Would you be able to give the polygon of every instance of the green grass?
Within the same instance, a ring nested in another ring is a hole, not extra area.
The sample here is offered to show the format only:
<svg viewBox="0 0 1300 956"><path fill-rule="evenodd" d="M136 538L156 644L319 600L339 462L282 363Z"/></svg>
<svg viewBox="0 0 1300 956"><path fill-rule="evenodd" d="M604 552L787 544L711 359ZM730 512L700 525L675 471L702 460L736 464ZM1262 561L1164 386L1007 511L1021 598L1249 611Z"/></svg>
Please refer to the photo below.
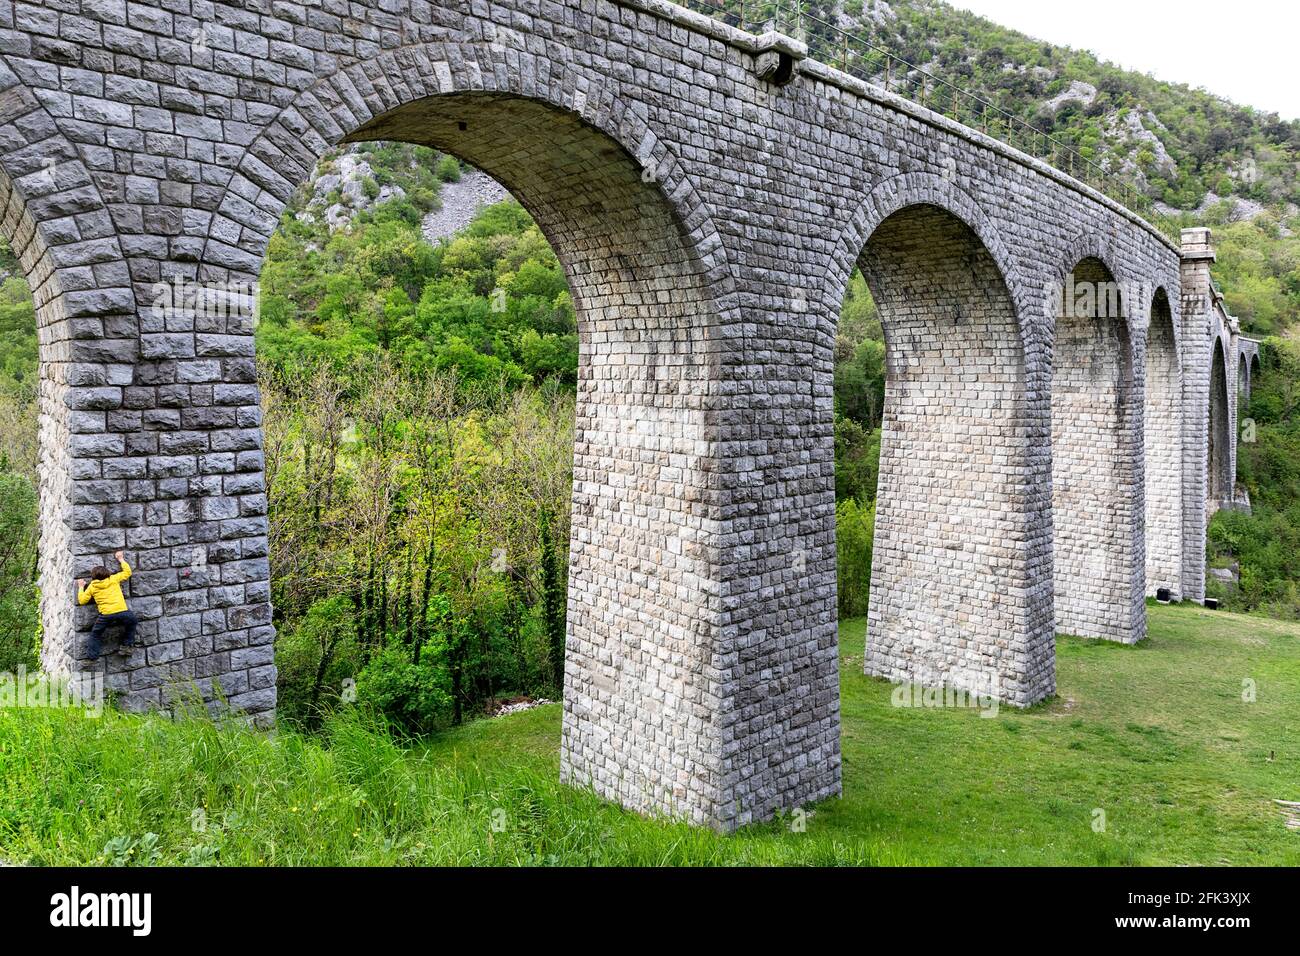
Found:
<svg viewBox="0 0 1300 956"><path fill-rule="evenodd" d="M1064 638L1058 642L1058 697L1026 712L1003 708L991 719L973 710L894 708L889 685L860 674L864 623L850 620L842 625L844 798L822 802L799 833L778 820L725 838L705 830L647 820L557 782L559 705L465 726L416 749L404 749L354 715L334 721L325 738L262 734L207 722L107 714L95 720L77 711L0 710L0 858L45 865L121 862L341 865L430 864L1146 864L1300 864L1300 832L1288 830L1274 799L1300 800L1300 736L1294 713L1300 694L1300 627L1268 620L1179 607L1151 607L1149 641L1135 648ZM1256 701L1241 699L1245 679L1255 682ZM1105 832L1093 829L1097 809L1105 812Z"/></svg>

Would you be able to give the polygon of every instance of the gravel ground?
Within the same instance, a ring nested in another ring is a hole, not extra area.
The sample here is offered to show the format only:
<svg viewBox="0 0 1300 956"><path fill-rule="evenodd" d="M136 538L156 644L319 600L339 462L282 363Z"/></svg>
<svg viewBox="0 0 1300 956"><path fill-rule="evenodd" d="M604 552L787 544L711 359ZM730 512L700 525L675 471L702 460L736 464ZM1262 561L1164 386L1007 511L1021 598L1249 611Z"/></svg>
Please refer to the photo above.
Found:
<svg viewBox="0 0 1300 956"><path fill-rule="evenodd" d="M481 171L474 170L465 174L459 182L443 184L441 192L442 208L427 215L422 222L422 233L429 242L434 243L455 233L469 224L482 207L500 202L508 198L509 194L506 189Z"/></svg>

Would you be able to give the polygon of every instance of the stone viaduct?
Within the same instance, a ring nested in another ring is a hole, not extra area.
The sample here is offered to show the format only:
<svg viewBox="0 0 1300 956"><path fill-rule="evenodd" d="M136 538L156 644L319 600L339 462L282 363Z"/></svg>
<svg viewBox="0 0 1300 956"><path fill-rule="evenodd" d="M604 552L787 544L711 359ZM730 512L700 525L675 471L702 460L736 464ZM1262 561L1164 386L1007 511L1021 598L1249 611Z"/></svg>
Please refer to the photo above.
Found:
<svg viewBox="0 0 1300 956"><path fill-rule="evenodd" d="M158 302L159 282L228 289L254 280L283 206L332 144L394 138L450 151L505 183L542 226L565 266L579 314L581 348L562 750L563 777L637 808L728 829L840 791L832 363L837 316L853 268L861 266L884 318L888 368L866 672L990 692L1016 706L1052 695L1057 631L1132 643L1145 636L1144 595L1166 587L1177 599L1202 596L1206 510L1231 498L1236 392L1226 384L1239 347L1209 282L1209 235L1190 231L1181 249L1135 215L1087 186L991 138L808 58L803 44L775 34L753 36L659 0L0 0L0 210L37 300L41 357L41 580L46 669L76 671L88 622L74 606L72 579L123 547L139 569L129 585L145 646L106 677L128 707L167 707L177 687L194 687L268 723L276 699L265 492L251 318Z"/></svg>

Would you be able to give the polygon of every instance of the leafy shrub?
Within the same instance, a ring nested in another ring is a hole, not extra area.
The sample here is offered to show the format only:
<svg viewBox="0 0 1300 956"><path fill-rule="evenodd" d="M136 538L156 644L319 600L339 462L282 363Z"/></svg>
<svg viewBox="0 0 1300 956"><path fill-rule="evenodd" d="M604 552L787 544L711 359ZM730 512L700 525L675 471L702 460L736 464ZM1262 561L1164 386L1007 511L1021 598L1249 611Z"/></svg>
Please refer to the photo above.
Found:
<svg viewBox="0 0 1300 956"><path fill-rule="evenodd" d="M374 654L359 676L357 682L357 703L377 710L396 728L407 734L418 735L431 732L451 723L454 717L454 703L452 695L452 677L447 649L431 641L419 650L418 659L413 661L410 649L396 643L390 644Z"/></svg>
<svg viewBox="0 0 1300 956"><path fill-rule="evenodd" d="M355 678L361 665L361 653L356 636L356 626L350 601L341 595L314 602L305 616L280 630L277 638L276 655L278 670L278 705L281 718L312 726L318 723L323 713L336 704L344 690L346 680Z"/></svg>
<svg viewBox="0 0 1300 956"><path fill-rule="evenodd" d="M838 584L838 605L841 616L860 616L867 613L871 570L875 515L875 503L865 506L850 497L838 503L836 513Z"/></svg>
<svg viewBox="0 0 1300 956"><path fill-rule="evenodd" d="M0 671L15 671L19 665L32 668L36 664L35 637L38 625L37 596L33 575L35 559L37 507L36 493L29 478L12 472L0 472Z"/></svg>
<svg viewBox="0 0 1300 956"><path fill-rule="evenodd" d="M876 496L881 444L881 429L877 427L869 431L853 419L837 416L835 423L835 457L836 497L840 500L852 498L862 502L872 502Z"/></svg>
<svg viewBox="0 0 1300 956"><path fill-rule="evenodd" d="M435 168L435 173L442 182L458 182L461 178L462 172L460 163L454 156L444 155L438 162Z"/></svg>

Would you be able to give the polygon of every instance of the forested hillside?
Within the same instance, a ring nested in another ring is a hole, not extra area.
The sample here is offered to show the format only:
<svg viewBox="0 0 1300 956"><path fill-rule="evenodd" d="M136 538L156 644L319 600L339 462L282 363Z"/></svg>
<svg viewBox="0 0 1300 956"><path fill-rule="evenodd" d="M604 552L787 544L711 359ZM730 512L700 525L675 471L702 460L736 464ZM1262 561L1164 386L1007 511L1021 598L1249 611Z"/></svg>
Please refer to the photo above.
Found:
<svg viewBox="0 0 1300 956"><path fill-rule="evenodd" d="M439 204L440 184L460 179L457 161L422 148L382 142L332 154L287 208L262 273L258 344L264 387L274 600L279 634L281 713L310 725L347 694L376 707L406 732L421 733L477 714L518 696L555 696L562 671L564 596L577 353L576 321L562 269L539 230L515 201L489 206L457 235L432 245L422 237L421 220Z"/></svg>

